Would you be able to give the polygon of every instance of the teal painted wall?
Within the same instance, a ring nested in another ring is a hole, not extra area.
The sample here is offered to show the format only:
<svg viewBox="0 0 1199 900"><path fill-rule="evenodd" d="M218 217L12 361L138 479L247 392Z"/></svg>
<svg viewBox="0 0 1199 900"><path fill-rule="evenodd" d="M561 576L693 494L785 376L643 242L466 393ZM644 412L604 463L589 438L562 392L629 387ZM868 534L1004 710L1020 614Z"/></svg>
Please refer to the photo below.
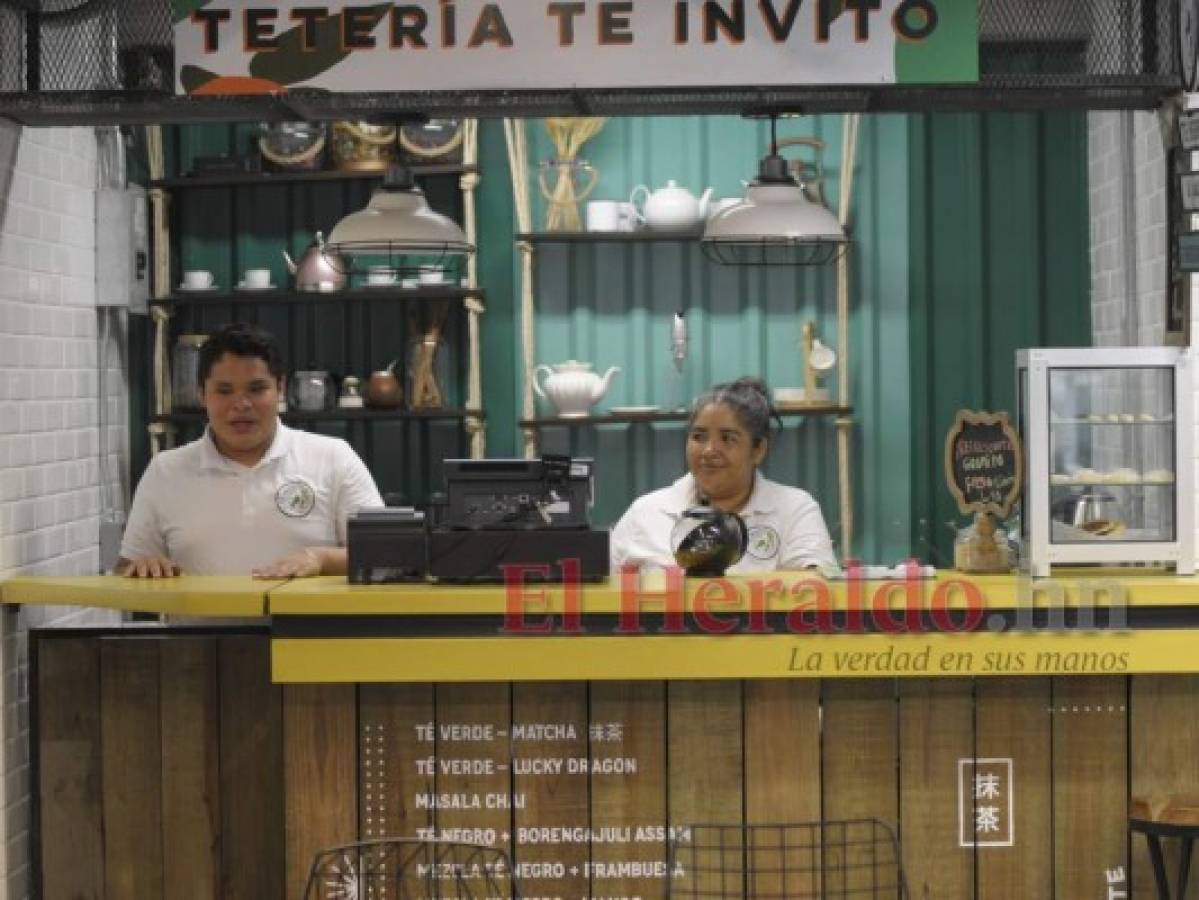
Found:
<svg viewBox="0 0 1199 900"><path fill-rule="evenodd" d="M646 404L676 407L712 384L746 374L762 375L771 386L803 385L799 344L803 322L812 319L825 343L837 345L835 268L748 268L721 266L706 259L695 242L675 243L541 245L538 249L536 359L547 364L573 358L622 369L599 407ZM908 468L908 380L895 374L907 371L907 121L901 116L875 116L862 120L854 187L850 289L851 331L848 365L857 424L854 435L855 553L871 559L899 559L908 546L910 497L907 480L882 475ZM710 185L715 197L741 195L743 179L753 178L769 140L767 125L732 117L626 118L610 121L582 152L601 172L594 199L625 199L637 183L659 188L671 178L698 194ZM678 423L543 430L542 449L592 455L600 460L595 518L604 525L616 520L634 496L675 479L683 470L683 428ZM835 539L840 533L835 434L831 418L786 418L765 466L772 477L804 487L820 500ZM779 137L809 135L824 140L825 195L835 207L839 191L843 118L837 115L783 121ZM686 309L691 341L690 355L681 380L670 365L669 326L675 309ZM528 124L532 165L553 152L540 122ZM520 397L520 372L513 369L514 389Z"/></svg>
<svg viewBox="0 0 1199 900"><path fill-rule="evenodd" d="M913 115L909 131L911 268L912 544L920 555L944 566L952 563L952 524L966 523L947 491L942 471L944 437L958 408L1008 411L1015 423L1014 351L1033 346L1087 346L1090 341L1090 294L1085 112Z"/></svg>

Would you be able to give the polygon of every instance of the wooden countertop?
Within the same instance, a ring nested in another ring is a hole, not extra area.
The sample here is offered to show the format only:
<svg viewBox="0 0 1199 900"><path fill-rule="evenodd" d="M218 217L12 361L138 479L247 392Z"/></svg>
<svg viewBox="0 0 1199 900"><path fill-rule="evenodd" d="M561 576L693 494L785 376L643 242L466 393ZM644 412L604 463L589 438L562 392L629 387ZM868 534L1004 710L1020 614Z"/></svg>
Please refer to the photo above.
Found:
<svg viewBox="0 0 1199 900"><path fill-rule="evenodd" d="M504 585L393 584L387 585L351 585L340 575L291 580L264 580L232 576L184 576L168 579L129 579L112 576L58 577L19 576L0 583L0 602L10 604L71 605L202 616L320 615L355 616L502 615L518 598L529 616L575 608L583 615L612 615L622 612L621 588L615 581L584 584L573 590L560 585L527 585L521 595L511 594ZM914 582L916 596L907 598L901 582L822 580L804 572L778 572L711 580L687 579L683 582L684 611L691 613L702 603L714 614L763 610L786 613L801 603L816 604L820 591L827 590L828 609L844 611L854 605L869 610L883 596L891 609L902 609L914 598L927 610L939 595L950 609L963 609L970 595L988 609L1075 607L1086 601L1097 607L1125 604L1129 607L1199 606L1199 578L1139 569L1076 569L1056 572L1054 578L1031 580L1017 575L971 576L949 571ZM666 578L657 572L644 575L638 585L644 612L662 612Z"/></svg>
<svg viewBox="0 0 1199 900"><path fill-rule="evenodd" d="M83 606L152 613L220 617L260 617L266 614L268 592L282 584L280 580L260 580L246 577L184 576L167 579L133 579L114 576L50 577L19 576L0 583L0 601L6 604Z"/></svg>

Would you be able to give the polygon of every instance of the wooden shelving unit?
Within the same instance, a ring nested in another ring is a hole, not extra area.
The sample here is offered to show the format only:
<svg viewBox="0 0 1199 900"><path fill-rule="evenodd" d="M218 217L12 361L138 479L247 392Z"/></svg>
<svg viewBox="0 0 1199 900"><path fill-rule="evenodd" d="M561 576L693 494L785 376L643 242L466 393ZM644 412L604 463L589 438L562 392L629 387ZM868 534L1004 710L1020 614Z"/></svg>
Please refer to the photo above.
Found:
<svg viewBox="0 0 1199 900"><path fill-rule="evenodd" d="M636 243L691 242L698 241L702 234L702 229L693 229L681 232L671 231L657 231L643 229L631 232L522 232L517 235L518 240L536 244L553 244Z"/></svg>
<svg viewBox="0 0 1199 900"><path fill-rule="evenodd" d="M151 187L170 190L230 187L268 187L274 185L291 185L303 183L373 180L382 180L382 173L347 172L322 170L310 172L251 172L214 175L188 175L160 179L151 182ZM478 167L459 164L430 164L426 165L412 165L408 167L417 177L461 174L476 171Z"/></svg>
<svg viewBox="0 0 1199 900"><path fill-rule="evenodd" d="M573 428L611 424L626 424L684 422L690 414L687 410L653 411L651 412L622 412L601 413L596 415L563 417L544 417L520 420L519 424L521 428L541 429L555 427ZM813 416L827 416L850 415L854 412L851 406L823 406L803 408L779 409L775 411L780 418L793 418Z"/></svg>
<svg viewBox="0 0 1199 900"><path fill-rule="evenodd" d="M386 421L418 420L422 421L439 420L461 420L471 417L481 419L485 418L483 411L458 408L425 409L419 410L397 409L354 408L346 409L339 408L316 412L287 411L280 416L286 422ZM200 410L187 410L151 418L154 422L168 424L197 424L205 421L205 413Z"/></svg>
<svg viewBox="0 0 1199 900"><path fill-rule="evenodd" d="M266 304L307 304L361 302L428 301L461 300L469 297L479 299L484 297L484 291L450 285L438 286L423 285L415 288L391 287L365 287L326 292L302 291L287 289L253 290L225 290L177 292L168 297L151 301L151 305L164 307L183 306L210 306L243 303Z"/></svg>
<svg viewBox="0 0 1199 900"><path fill-rule="evenodd" d="M422 504L441 482L440 460L482 454L485 418L478 389L478 323L486 297L474 284L474 263L469 257L453 264L444 283L369 285L357 270L350 272L349 287L335 291L299 291L280 263L281 248L297 255L318 227L326 230L347 214L362 209L385 173L347 171L240 171L174 174L150 182L158 194L155 214L161 221L155 248L155 280L158 296L151 301L155 333L145 353L157 361L145 416L151 453L195 437L207 423L204 412L196 408L170 409L169 368L178 335L208 333L233 320L260 325L276 335L287 371L316 370L357 377L363 386L371 372L389 364L408 388L418 339L436 332L438 347L422 355L437 381L445 407L422 409L331 408L315 412L287 411L280 417L293 426L347 439L371 469L381 490ZM408 164L432 206L468 227L472 221L476 179L461 177L478 173L471 123L464 123L463 161ZM178 135L174 157L187 169L194 154L216 154L223 140L226 154L241 153L245 141L228 135L185 145ZM181 273L190 268L215 272L219 287L203 291L180 290ZM275 286L262 291L238 287L239 274L254 266L270 268ZM155 174L163 175L164 156Z"/></svg>

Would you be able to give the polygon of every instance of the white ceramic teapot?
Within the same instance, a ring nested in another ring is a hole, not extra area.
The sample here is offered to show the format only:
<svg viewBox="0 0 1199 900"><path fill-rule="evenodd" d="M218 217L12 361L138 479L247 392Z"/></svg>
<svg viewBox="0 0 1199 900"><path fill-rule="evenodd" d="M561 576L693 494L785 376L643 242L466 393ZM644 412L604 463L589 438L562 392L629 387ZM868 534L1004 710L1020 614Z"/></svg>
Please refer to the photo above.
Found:
<svg viewBox="0 0 1199 900"><path fill-rule="evenodd" d="M617 367L612 367L602 376L594 372L590 363L571 360L552 366L542 364L535 369L533 387L538 395L549 400L562 417L578 417L588 415L591 406L603 397L615 374L621 370ZM547 374L543 385L540 377L543 371Z"/></svg>
<svg viewBox="0 0 1199 900"><path fill-rule="evenodd" d="M696 228L706 217L708 204L713 189L708 187L698 199L688 189L678 186L674 180L669 180L665 186L653 191L644 185L635 187L629 197L637 219L655 230L667 230L682 231ZM645 196L643 203L639 206L637 200L643 192Z"/></svg>

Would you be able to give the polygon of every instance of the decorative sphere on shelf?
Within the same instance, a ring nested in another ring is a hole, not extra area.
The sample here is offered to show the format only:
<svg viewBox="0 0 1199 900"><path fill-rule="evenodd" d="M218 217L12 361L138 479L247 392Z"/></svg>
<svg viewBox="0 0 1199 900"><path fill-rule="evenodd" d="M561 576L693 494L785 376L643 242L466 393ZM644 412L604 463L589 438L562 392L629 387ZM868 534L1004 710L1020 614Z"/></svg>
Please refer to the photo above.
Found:
<svg viewBox="0 0 1199 900"><path fill-rule="evenodd" d="M672 530L671 545L676 562L689 576L718 577L741 559L747 547L748 531L743 519L735 513L726 512L707 506L697 506L684 511Z"/></svg>

